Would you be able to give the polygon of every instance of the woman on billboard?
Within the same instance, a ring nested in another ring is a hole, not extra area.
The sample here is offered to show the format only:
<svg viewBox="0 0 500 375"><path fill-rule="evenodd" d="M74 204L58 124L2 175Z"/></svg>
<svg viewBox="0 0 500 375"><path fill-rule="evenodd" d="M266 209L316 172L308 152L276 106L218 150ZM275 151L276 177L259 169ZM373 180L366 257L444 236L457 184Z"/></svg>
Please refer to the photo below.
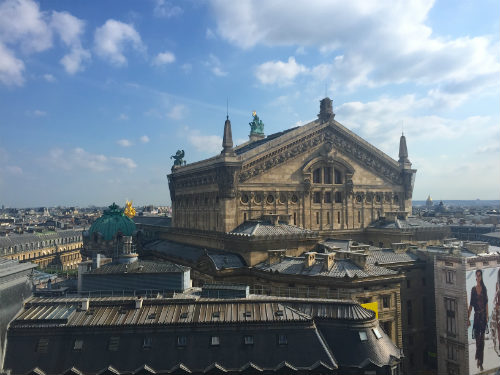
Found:
<svg viewBox="0 0 500 375"><path fill-rule="evenodd" d="M482 270L476 270L475 274L476 276L476 286L472 287L470 302L468 310L468 326L470 326L470 316L472 308L474 308L473 337L476 341L476 351L475 358L477 361L477 367L483 372L483 363L485 339L485 333L487 325L488 315L488 301L487 290L483 280L483 274Z"/></svg>

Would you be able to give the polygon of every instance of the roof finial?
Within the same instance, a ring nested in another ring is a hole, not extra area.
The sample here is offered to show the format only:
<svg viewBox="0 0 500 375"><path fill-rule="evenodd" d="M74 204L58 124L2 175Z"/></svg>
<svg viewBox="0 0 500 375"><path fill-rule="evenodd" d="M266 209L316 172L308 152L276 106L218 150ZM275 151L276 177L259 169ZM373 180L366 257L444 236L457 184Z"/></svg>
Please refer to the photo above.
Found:
<svg viewBox="0 0 500 375"><path fill-rule="evenodd" d="M223 149L221 152L222 155L228 155L232 156L234 155L233 144L232 136L231 123L228 116L228 98L227 100L227 108L226 119L224 127L223 140L223 144L222 142Z"/></svg>
<svg viewBox="0 0 500 375"><path fill-rule="evenodd" d="M226 118L229 119L228 114L228 96L227 98L227 104L226 102L227 105Z"/></svg>

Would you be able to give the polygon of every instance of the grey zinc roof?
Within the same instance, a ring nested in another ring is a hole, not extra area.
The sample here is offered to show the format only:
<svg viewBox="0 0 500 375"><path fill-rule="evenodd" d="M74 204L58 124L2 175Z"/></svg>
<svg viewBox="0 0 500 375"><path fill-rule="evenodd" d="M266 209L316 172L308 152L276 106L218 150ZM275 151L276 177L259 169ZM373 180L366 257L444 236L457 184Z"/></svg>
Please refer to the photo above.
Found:
<svg viewBox="0 0 500 375"><path fill-rule="evenodd" d="M179 259L191 264L195 264L202 256L207 255L218 270L222 269L246 267L246 265L243 259L238 255L233 253L212 249L208 249L191 245L179 243L167 240L158 240L144 246L144 250L162 253L173 259Z"/></svg>
<svg viewBox="0 0 500 375"><path fill-rule="evenodd" d="M382 219L380 219L371 224L370 227L376 228L397 229L401 229L424 228L438 228L443 226L446 224L436 224L414 217L409 217L405 220L398 219L394 221L389 221Z"/></svg>
<svg viewBox="0 0 500 375"><path fill-rule="evenodd" d="M34 242L39 242L43 241L56 239L61 238L73 237L82 235L82 229L75 230L71 229L72 230L62 230L45 232L37 233L25 233L21 234L11 233L8 236L0 237L0 248L12 246L20 244L24 244Z"/></svg>
<svg viewBox="0 0 500 375"><path fill-rule="evenodd" d="M26 304L26 308L12 323L12 327L25 327L44 326L53 322L70 327L96 326L103 327L122 326L161 325L219 324L245 322L263 322L312 321L311 317L284 304L274 301L260 301L254 302L245 300L222 302L218 300L206 301L202 300L185 302L172 300L144 300L141 308L135 308L134 301L127 300L103 301L97 304L91 302L89 310L85 311L80 309L80 303L61 299L56 303L42 303L35 301Z"/></svg>
<svg viewBox="0 0 500 375"><path fill-rule="evenodd" d="M134 216L133 219L134 223L138 225L144 225L159 226L170 227L171 225L171 217L161 216Z"/></svg>
<svg viewBox="0 0 500 375"><path fill-rule="evenodd" d="M106 264L96 269L95 269L90 273L95 274L112 274L135 273L161 273L184 272L190 268L167 261L158 262L146 261L142 261L140 260L133 263L127 264Z"/></svg>
<svg viewBox="0 0 500 375"><path fill-rule="evenodd" d="M367 263L373 264L377 264L381 265L395 263L413 262L419 259L415 254L409 252L401 253L396 253L392 250L386 249L382 249L380 250L371 250L368 252Z"/></svg>
<svg viewBox="0 0 500 375"><path fill-rule="evenodd" d="M254 267L263 271L276 272L286 274L312 276L319 276L339 278L347 277L352 278L356 277L361 278L386 275L392 275L397 274L397 272L386 268L367 263L364 269L349 260L335 260L334 264L330 270L325 270L323 262L318 260L310 267L306 267L303 257L286 257L280 262L270 265L264 262L257 265Z"/></svg>
<svg viewBox="0 0 500 375"><path fill-rule="evenodd" d="M228 233L235 235L256 236L279 236L302 235L313 235L317 233L310 230L287 224L283 223L279 223L278 225L274 225L268 221L256 220L251 220L243 223Z"/></svg>

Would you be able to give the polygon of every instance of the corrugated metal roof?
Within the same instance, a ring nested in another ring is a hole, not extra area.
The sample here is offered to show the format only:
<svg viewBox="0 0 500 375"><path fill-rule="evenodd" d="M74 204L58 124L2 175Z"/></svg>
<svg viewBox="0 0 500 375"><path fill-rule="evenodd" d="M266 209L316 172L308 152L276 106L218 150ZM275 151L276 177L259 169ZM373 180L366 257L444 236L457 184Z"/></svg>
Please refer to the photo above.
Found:
<svg viewBox="0 0 500 375"><path fill-rule="evenodd" d="M169 325L173 324L186 325L195 323L212 324L247 322L309 321L312 317L276 301L237 302L203 301L184 303L175 301L156 303L152 300L148 300L141 308L135 308L134 300L117 301L105 304L97 304L92 301L88 310L81 310L78 301L62 299L57 303L38 303L34 300L27 304L25 309L12 324L16 326L27 326L50 324L55 322L69 326L110 326L133 325Z"/></svg>

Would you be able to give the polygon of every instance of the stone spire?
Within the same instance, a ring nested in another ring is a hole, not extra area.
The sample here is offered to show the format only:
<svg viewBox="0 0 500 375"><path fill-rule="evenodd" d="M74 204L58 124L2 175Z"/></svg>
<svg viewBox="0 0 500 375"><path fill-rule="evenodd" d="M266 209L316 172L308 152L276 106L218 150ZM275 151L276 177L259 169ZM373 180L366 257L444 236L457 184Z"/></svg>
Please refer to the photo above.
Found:
<svg viewBox="0 0 500 375"><path fill-rule="evenodd" d="M318 115L318 117L321 123L327 122L333 119L334 119L335 115L333 112L332 101L330 98L326 97L320 101L320 112Z"/></svg>
<svg viewBox="0 0 500 375"><path fill-rule="evenodd" d="M406 143L406 139L403 133L402 134L400 139L399 152L399 162L400 166L407 167L411 167L411 164L408 158L408 152Z"/></svg>
<svg viewBox="0 0 500 375"><path fill-rule="evenodd" d="M223 149L221 153L221 154L226 155L234 155L231 125L228 115L224 125L223 144L222 142Z"/></svg>

